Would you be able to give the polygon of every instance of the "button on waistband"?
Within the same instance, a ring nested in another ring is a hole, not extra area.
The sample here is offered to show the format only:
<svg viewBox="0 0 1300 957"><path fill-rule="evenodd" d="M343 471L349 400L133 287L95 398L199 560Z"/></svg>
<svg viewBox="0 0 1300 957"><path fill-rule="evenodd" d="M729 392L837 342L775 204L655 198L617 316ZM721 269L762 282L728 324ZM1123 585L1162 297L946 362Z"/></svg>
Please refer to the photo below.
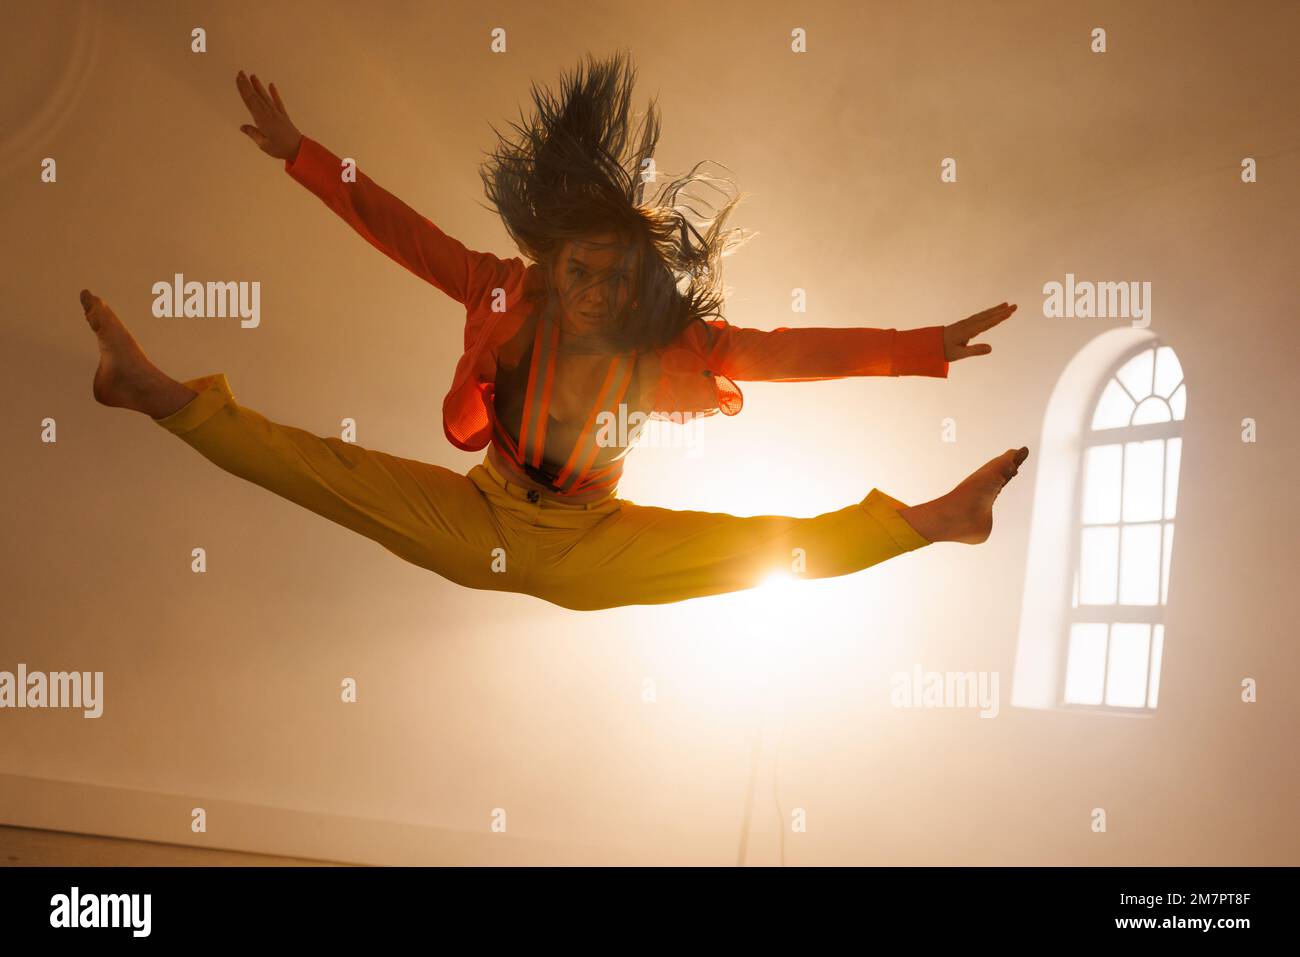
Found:
<svg viewBox="0 0 1300 957"><path fill-rule="evenodd" d="M526 498L531 503L536 503L539 501L540 497L539 493L535 490L527 490Z"/></svg>

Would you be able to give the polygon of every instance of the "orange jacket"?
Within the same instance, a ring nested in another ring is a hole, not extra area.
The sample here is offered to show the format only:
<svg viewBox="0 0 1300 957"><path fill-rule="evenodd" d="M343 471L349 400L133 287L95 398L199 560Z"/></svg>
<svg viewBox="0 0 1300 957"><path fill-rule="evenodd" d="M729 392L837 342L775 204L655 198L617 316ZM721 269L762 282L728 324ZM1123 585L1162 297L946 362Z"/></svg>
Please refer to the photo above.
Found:
<svg viewBox="0 0 1300 957"><path fill-rule="evenodd" d="M526 283L541 281L540 265L469 249L356 170L355 182L344 182L342 160L315 141L303 136L296 158L285 162L285 170L383 253L466 307L465 344L443 404L444 431L450 443L466 451L482 450L491 439L490 406L495 381L497 348L517 332L532 308L523 295ZM692 323L677 339L648 358L658 364L654 411L698 415L739 413L744 400L736 381L808 381L855 376L921 375L947 378L949 364L944 356L943 325L907 330L863 328L780 328L769 331L732 326L723 319ZM505 311L492 311L495 289L503 289Z"/></svg>

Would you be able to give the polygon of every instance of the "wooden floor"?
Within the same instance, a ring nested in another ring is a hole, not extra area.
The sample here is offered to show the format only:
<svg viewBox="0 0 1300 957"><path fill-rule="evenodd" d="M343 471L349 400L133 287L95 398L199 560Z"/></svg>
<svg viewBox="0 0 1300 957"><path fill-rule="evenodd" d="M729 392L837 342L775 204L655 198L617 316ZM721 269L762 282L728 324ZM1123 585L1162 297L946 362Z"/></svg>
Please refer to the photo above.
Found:
<svg viewBox="0 0 1300 957"><path fill-rule="evenodd" d="M0 867L77 866L342 866L326 862L94 836L63 832L0 826Z"/></svg>

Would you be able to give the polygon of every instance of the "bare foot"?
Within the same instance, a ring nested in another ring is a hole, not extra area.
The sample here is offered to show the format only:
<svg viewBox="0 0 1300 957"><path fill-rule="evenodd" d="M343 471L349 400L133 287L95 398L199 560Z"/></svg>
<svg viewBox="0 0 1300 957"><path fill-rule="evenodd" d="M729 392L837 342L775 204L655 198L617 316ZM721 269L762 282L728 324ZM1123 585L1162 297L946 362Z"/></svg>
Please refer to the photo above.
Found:
<svg viewBox="0 0 1300 957"><path fill-rule="evenodd" d="M100 353L100 360L93 379L92 392L96 401L108 406L126 408L159 418L169 414L194 395L193 391L176 383L154 366L121 321L102 299L83 289L80 298L87 323L97 336ZM182 396L176 389L184 390Z"/></svg>
<svg viewBox="0 0 1300 957"><path fill-rule="evenodd" d="M994 502L1004 486L1018 473L1019 466L1028 458L1028 447L1009 450L979 468L945 496L919 506L900 510L899 514L930 542L949 541L971 544L980 544L986 541L991 533L993 521L992 511Z"/></svg>

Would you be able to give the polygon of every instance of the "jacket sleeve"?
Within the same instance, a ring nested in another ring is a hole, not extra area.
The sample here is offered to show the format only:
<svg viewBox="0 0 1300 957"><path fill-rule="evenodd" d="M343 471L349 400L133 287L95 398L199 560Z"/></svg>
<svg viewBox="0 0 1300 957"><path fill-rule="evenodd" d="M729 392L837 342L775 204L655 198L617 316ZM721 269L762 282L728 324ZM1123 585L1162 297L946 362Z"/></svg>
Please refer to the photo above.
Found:
<svg viewBox="0 0 1300 957"><path fill-rule="evenodd" d="M296 157L285 162L285 171L319 198L371 244L399 264L469 308L493 288L507 285L510 271L525 268L521 259L503 260L490 253L471 250L379 186L357 168L355 182L343 181L341 159L316 141L303 136Z"/></svg>
<svg viewBox="0 0 1300 957"><path fill-rule="evenodd" d="M947 378L949 365L944 350L942 325L909 330L862 328L780 328L769 331L736 327L721 320L707 320L712 342L707 355L711 371L739 381L804 381L855 376L888 376L915 375Z"/></svg>

